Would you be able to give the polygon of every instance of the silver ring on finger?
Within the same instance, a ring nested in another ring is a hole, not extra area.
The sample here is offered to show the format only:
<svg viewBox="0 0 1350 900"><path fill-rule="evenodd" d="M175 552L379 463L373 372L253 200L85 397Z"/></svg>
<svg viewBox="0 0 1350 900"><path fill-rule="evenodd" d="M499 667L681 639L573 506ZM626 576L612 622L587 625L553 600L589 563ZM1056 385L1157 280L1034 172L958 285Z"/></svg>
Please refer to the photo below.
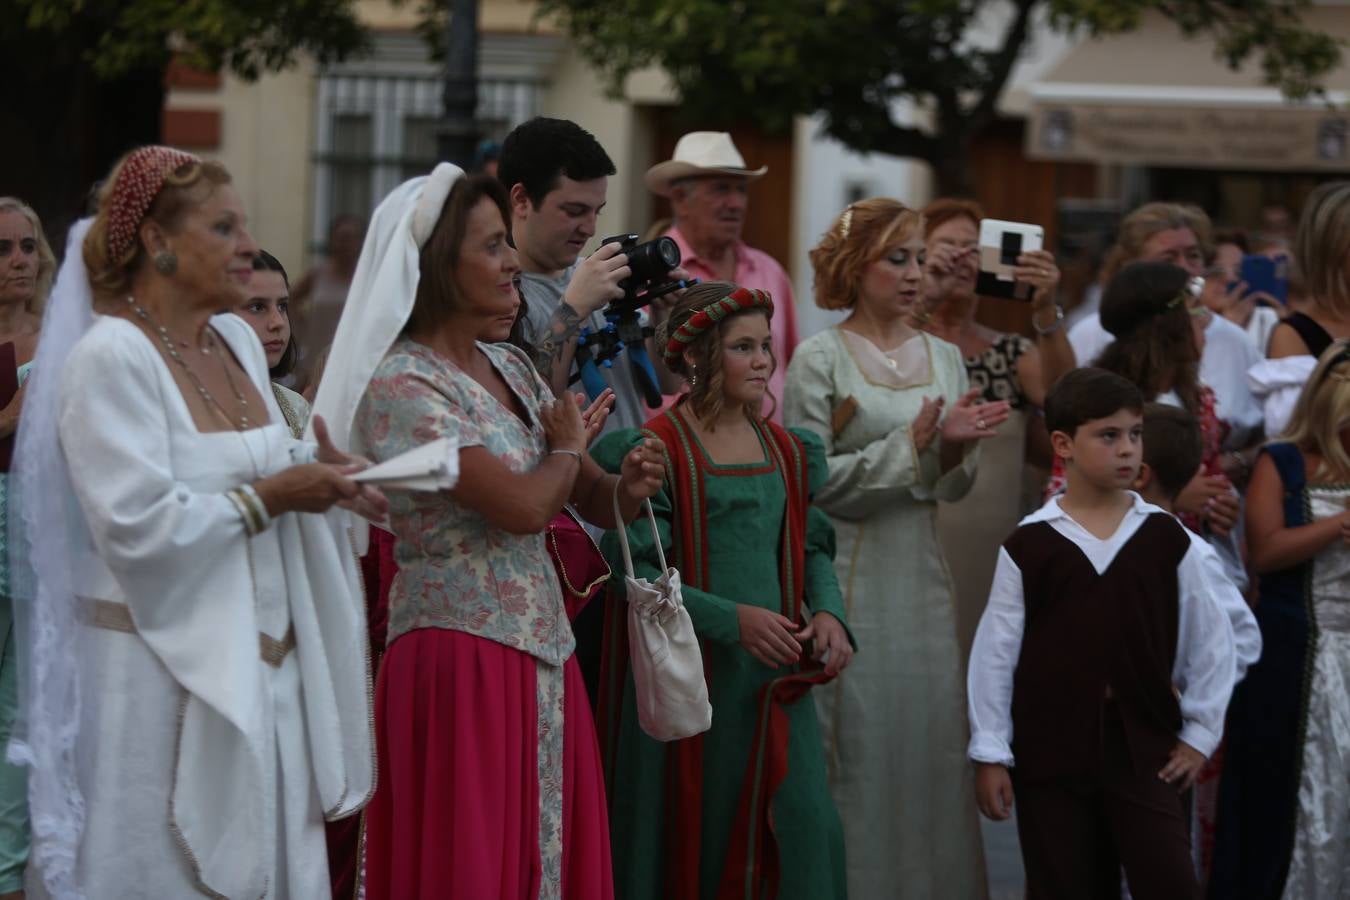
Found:
<svg viewBox="0 0 1350 900"><path fill-rule="evenodd" d="M979 418L976 422L977 428L980 430L986 430L987 426L986 422L983 418Z"/></svg>

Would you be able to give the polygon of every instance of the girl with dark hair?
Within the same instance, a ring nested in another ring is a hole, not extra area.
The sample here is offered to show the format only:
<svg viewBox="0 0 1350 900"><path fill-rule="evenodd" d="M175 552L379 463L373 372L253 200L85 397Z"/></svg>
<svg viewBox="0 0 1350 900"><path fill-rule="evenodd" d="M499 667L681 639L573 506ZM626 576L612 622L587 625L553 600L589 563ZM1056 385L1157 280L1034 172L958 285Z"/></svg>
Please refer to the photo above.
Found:
<svg viewBox="0 0 1350 900"><path fill-rule="evenodd" d="M844 835L826 780L824 750L810 688L830 681L852 659L853 647L832 565L833 533L828 520L809 500L827 475L821 441L807 430L783 430L760 412L774 364L769 320L774 308L767 293L710 281L687 290L657 337L668 369L686 379L690 390L669 410L648 421L643 430L619 430L600 439L594 453L611 471L645 437L663 440L667 460L665 485L652 499L662 545L680 572L684 600L701 643L714 717L710 732L663 745L639 728L633 682L626 672L624 602L611 599L599 706L611 812L617 894L632 900L695 900L717 896L775 896L783 900L842 900L845 896ZM660 569L651 528L644 519L628 529L636 573L655 580ZM616 573L624 570L613 533L603 543Z"/></svg>
<svg viewBox="0 0 1350 900"><path fill-rule="evenodd" d="M1175 506L1188 526L1199 532L1202 517L1210 531L1225 538L1232 527L1226 516L1213 515L1218 503L1236 505L1235 495L1221 465L1222 426L1216 414L1214 392L1199 379L1199 367L1211 312L1201 303L1197 280L1179 266L1164 262L1136 262L1123 267L1106 286L1101 303L1101 324L1116 338L1092 364L1116 373L1139 386L1147 400L1182 407L1194 415L1200 426L1204 449L1202 471L1178 497ZM1046 493L1051 496L1063 489L1063 463L1057 458Z"/></svg>
<svg viewBox="0 0 1350 900"><path fill-rule="evenodd" d="M266 355L273 394L291 431L298 437L302 435L310 414L310 404L300 395L277 381L290 375L297 361L298 349L291 327L290 314L289 283L285 269L275 257L260 249L253 261L253 274L248 283L248 299L236 307L235 311L257 334Z"/></svg>

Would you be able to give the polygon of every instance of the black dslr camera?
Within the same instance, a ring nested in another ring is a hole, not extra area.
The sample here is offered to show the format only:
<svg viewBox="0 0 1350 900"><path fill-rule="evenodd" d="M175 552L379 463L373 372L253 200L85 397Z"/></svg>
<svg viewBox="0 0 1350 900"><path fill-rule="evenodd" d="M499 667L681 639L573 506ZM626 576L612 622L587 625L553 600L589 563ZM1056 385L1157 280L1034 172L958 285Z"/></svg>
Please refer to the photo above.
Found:
<svg viewBox="0 0 1350 900"><path fill-rule="evenodd" d="M658 409L662 402L658 381L645 347L645 338L652 334L652 328L642 326L638 311L659 297L688 286L686 282L666 280L669 272L681 263L681 255L677 244L667 236L639 244L639 235L628 234L605 238L600 244L620 243L632 274L618 284L624 291L624 297L611 302L604 310L606 325L601 329L584 329L579 339L575 357L578 375L591 399L595 399L607 386L597 367L612 367L620 353L626 351L637 382L649 407Z"/></svg>
<svg viewBox="0 0 1350 900"><path fill-rule="evenodd" d="M605 312L635 310L649 304L652 300L685 286L683 282L673 282L665 280L669 272L681 263L681 254L678 246L673 239L664 236L639 244L639 236L635 234L611 236L602 240L600 244L618 243L627 257L631 275L618 284L625 292L624 298L611 303Z"/></svg>

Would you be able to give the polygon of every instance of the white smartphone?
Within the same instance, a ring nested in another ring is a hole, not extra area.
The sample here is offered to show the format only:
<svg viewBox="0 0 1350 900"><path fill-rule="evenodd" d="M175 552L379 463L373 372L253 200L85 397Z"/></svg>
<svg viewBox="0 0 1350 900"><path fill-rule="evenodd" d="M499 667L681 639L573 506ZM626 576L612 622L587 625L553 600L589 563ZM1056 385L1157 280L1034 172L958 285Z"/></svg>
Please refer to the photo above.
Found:
<svg viewBox="0 0 1350 900"><path fill-rule="evenodd" d="M976 292L981 295L994 296L1029 301L1033 292L1030 285L1015 280L1013 273L1018 255L1043 248L1043 228L1037 225L985 218L980 224L979 239L980 268L977 279Z"/></svg>

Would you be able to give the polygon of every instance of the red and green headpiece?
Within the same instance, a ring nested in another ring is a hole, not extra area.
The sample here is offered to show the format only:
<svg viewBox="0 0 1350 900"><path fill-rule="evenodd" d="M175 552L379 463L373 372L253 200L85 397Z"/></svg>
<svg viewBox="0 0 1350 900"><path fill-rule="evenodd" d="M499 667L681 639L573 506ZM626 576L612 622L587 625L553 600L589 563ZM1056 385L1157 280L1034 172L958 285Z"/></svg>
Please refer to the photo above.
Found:
<svg viewBox="0 0 1350 900"><path fill-rule="evenodd" d="M761 290L739 287L730 294L711 303L696 312L683 324L671 334L664 351L664 360L670 371L677 371L685 350L706 330L722 320L742 312L757 309L762 310L772 317L774 307L770 293Z"/></svg>

